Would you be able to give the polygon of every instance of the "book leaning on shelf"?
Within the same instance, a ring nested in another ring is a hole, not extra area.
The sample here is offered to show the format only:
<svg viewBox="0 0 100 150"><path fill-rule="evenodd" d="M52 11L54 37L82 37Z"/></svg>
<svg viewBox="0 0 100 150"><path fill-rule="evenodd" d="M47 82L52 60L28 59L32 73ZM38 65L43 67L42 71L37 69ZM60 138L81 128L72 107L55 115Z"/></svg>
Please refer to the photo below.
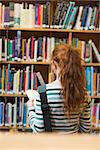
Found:
<svg viewBox="0 0 100 150"><path fill-rule="evenodd" d="M67 2L63 1L64 2L58 2L56 6L55 12L53 16L51 28L58 28L69 29L86 30L94 30L98 29L99 12L99 8L97 6L87 5L84 6L80 5L82 6L77 6L77 3L72 1Z"/></svg>
<svg viewBox="0 0 100 150"><path fill-rule="evenodd" d="M0 27L14 27L31 28L35 27L44 28L60 28L67 29L90 30L94 30L98 29L99 12L99 8L96 6L89 5L83 6L77 6L77 3L72 1L68 2L64 1L62 2L58 2L54 13L52 19L52 24L50 24L50 13L51 15L50 9L51 5L50 2L46 2L45 4L41 4L37 3L36 4L20 3L9 2L9 6L3 5L5 4L0 3Z"/></svg>

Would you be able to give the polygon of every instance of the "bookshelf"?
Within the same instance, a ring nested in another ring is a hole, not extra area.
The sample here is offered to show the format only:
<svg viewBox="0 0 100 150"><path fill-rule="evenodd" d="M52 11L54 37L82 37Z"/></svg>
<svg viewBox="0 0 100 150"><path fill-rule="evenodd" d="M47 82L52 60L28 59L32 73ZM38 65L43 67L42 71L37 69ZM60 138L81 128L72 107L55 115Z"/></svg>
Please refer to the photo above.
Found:
<svg viewBox="0 0 100 150"><path fill-rule="evenodd" d="M25 39L28 43L28 40L34 36L37 41L39 37L42 37L42 40L46 38L43 37L47 37L49 42L47 43L45 44L50 44L54 46L51 49L55 47L55 45L62 42L61 40L63 39L63 42L71 43L76 44L74 40L77 39L79 43L81 41L85 41L85 47L88 43L89 45L89 40L92 40L96 47L99 53L100 53L100 46L99 41L100 33L99 26L99 22L98 20L95 27L96 28L83 30L84 29L75 29L73 28L69 29L60 27L60 29L55 23L53 27L53 22L54 16L56 20L55 13L56 8L58 5L58 3L61 4L60 2L56 0L54 1L50 0L47 4L51 4L47 7L49 14L45 14L48 16L42 21L42 24L45 19L47 19L47 22L45 22L45 26L41 27L41 21L38 22L40 26L38 27L33 27L37 24L33 24L35 25L31 27L15 26L11 27L4 25L0 25L0 38L4 37L6 39L13 41L19 31L20 31L21 35L21 39ZM15 68L15 71L17 68L17 71L20 70L20 72L24 69L26 72L26 69L29 65L29 70L31 73L31 66L33 66L35 72L41 72L42 76L46 83L49 82L50 64L50 59L46 60L47 59L40 61L35 61L32 59L22 59L22 57L20 61L11 60L10 62L8 58L4 60L3 61L1 57L0 66L0 67L5 69L6 67L7 69L10 64L10 68ZM10 1L5 0L2 1L0 0L0 4L2 4L8 7L10 2L16 4L16 3L20 4L24 3L24 7L28 7L30 3L31 4L35 6L36 4L40 4L42 9L43 9L44 5L46 4L46 0L41 1L41 0L37 2L33 0L8 0ZM20 93L12 93L10 94L5 92L0 94L0 99L3 99L6 103L12 101L13 101L14 104L15 97L20 98L25 100L26 103L27 99L27 96L26 98L25 92ZM92 11L97 11L97 7L99 7L99 1L97 0L96 1L86 0L81 1L73 0L74 7L78 6L78 10L80 6L84 6L84 8L90 4ZM92 57L96 58L92 60L93 61L81 63L85 68L89 67L92 68L98 72L96 73L100 73L100 62L98 62L96 57L94 53ZM94 102L99 104L100 102L100 93L97 95L90 95L91 100L94 100ZM17 129L17 125L13 128L13 126L9 127L8 128L11 129ZM56 41L53 45L50 41L53 41L51 40ZM6 128L5 126L1 126L0 129ZM69 3L72 1L68 0L65 2ZM49 46L48 51L51 50ZM93 127L93 131L95 129L94 125ZM23 127L27 129L29 127ZM99 130L99 128L96 128L96 130ZM41 19L42 19L41 16L39 13ZM43 10L42 10L42 14L43 14ZM47 57L46 55L45 53L45 57ZM94 16L97 15L96 13ZM78 16L78 11L77 14ZM100 123L99 126L100 127Z"/></svg>
<svg viewBox="0 0 100 150"><path fill-rule="evenodd" d="M48 28L50 29L36 28L16 28L12 27L14 28L0 28L0 30L13 30L18 31L16 30L27 31L32 31L36 32L34 31L43 32L63 32L68 33L66 32L71 33L69 32L76 33L90 33L93 34L91 33L98 34L100 33L100 31L98 30L95 31L94 29L93 31L89 30L76 30L62 29L54 29Z"/></svg>

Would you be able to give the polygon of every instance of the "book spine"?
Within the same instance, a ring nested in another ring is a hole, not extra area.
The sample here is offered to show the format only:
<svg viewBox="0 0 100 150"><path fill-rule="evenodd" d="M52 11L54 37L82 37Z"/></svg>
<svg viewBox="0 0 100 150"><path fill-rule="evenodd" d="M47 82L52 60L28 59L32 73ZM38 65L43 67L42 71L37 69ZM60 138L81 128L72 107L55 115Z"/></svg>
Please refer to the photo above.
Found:
<svg viewBox="0 0 100 150"><path fill-rule="evenodd" d="M10 13L9 22L9 26L12 27L14 26L14 4L15 3L11 2L9 4Z"/></svg>
<svg viewBox="0 0 100 150"><path fill-rule="evenodd" d="M0 62L2 59L2 38L0 38Z"/></svg>

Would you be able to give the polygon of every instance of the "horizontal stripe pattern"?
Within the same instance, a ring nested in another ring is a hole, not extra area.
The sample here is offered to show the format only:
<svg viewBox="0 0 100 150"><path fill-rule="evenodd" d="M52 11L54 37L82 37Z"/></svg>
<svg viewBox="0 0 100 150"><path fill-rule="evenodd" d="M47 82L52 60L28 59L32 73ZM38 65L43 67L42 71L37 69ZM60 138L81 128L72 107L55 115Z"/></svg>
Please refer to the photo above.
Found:
<svg viewBox="0 0 100 150"><path fill-rule="evenodd" d="M78 132L78 131L82 132L86 132L86 133L90 132L91 126L91 103L89 98L86 98L86 103L82 104L81 105L80 112L72 112L70 116L70 118L66 115L64 113L64 102L63 95L62 97L60 93L61 89L61 86L58 80L57 80L50 84L47 84L46 87L46 91L47 95L48 103L50 107L50 113L51 111L50 118L51 118L52 130L56 132L65 132L69 134L72 133ZM43 132L45 130L44 127L44 123L43 116L41 108L41 100L36 100L36 106L32 108L33 107L29 108L28 114L29 112L29 121L30 125L33 130L33 132ZM84 110L83 108L84 106Z"/></svg>

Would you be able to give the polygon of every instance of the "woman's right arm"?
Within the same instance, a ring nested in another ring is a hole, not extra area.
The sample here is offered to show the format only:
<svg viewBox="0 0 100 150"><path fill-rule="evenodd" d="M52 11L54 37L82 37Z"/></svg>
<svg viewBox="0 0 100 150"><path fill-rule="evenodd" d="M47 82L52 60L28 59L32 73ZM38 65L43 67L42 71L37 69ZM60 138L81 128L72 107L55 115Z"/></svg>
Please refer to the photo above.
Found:
<svg viewBox="0 0 100 150"><path fill-rule="evenodd" d="M88 99L88 103L87 103L85 108L81 114L80 117L80 123L79 130L80 132L89 133L91 132L91 126L92 128L91 123L91 106L92 104L90 99Z"/></svg>

